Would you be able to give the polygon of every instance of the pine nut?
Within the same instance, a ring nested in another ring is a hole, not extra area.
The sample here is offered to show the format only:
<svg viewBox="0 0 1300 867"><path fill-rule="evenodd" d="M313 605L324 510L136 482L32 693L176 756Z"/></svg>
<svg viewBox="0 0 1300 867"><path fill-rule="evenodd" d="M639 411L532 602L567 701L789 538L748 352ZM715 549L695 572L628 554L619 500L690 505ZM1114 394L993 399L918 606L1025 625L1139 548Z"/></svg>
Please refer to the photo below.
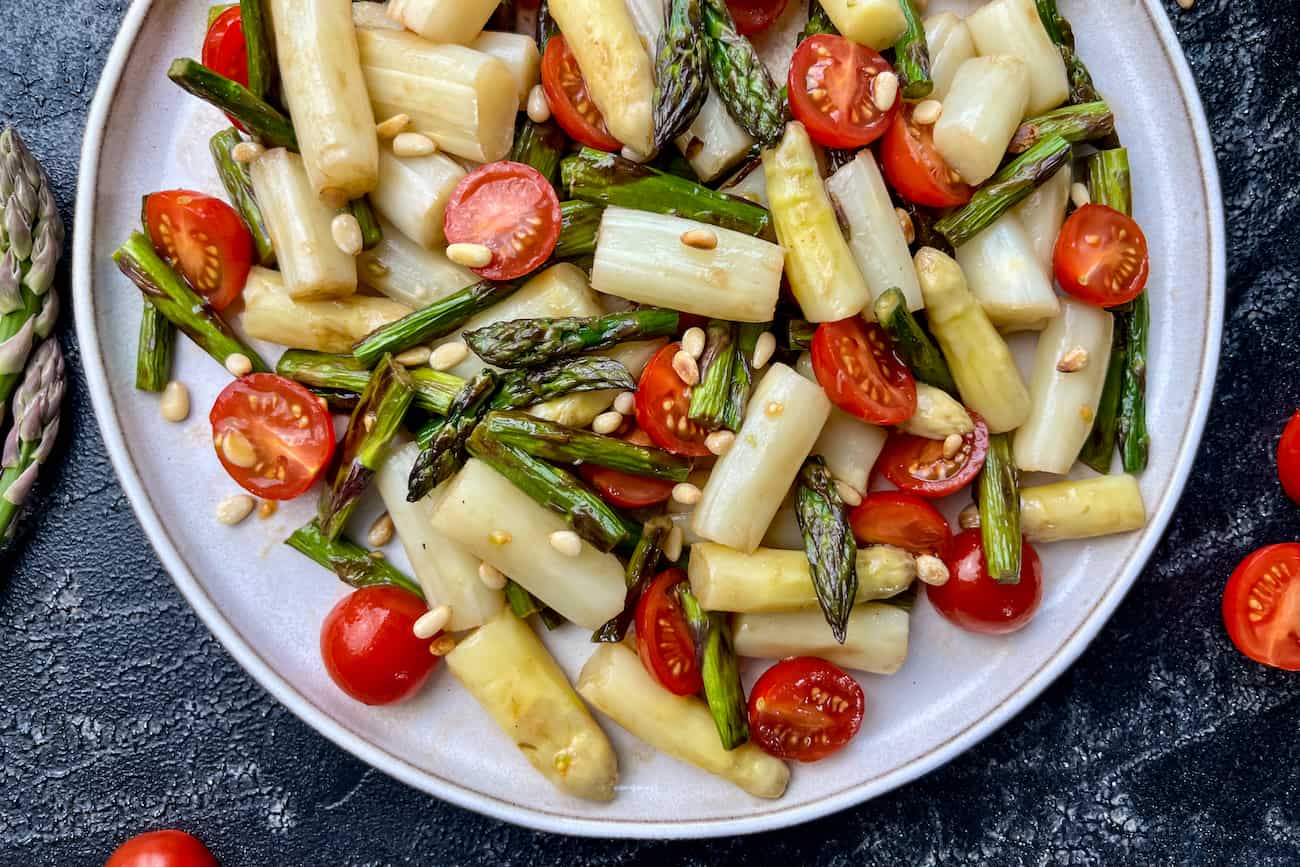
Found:
<svg viewBox="0 0 1300 867"><path fill-rule="evenodd" d="M1076 182L1071 185L1070 192L1070 199L1076 208L1081 208L1091 203L1090 193L1087 187L1083 183Z"/></svg>
<svg viewBox="0 0 1300 867"><path fill-rule="evenodd" d="M160 411L163 418L170 422L180 422L185 420L190 412L190 396L187 387L179 381L173 380L167 383L163 391L160 403Z"/></svg>
<svg viewBox="0 0 1300 867"><path fill-rule="evenodd" d="M776 347L776 337L770 332L763 332L756 340L752 361L752 365L755 370L761 369L767 365L775 353Z"/></svg>
<svg viewBox="0 0 1300 867"><path fill-rule="evenodd" d="M230 153L231 158L236 162L245 164L250 163L259 158L265 151L264 147L256 142L244 141L237 144L232 147Z"/></svg>
<svg viewBox="0 0 1300 867"><path fill-rule="evenodd" d="M613 405L615 410L622 415L630 416L635 414L635 394L630 391L624 391L617 396Z"/></svg>
<svg viewBox="0 0 1300 867"><path fill-rule="evenodd" d="M598 434L607 435L612 434L622 426L624 418L622 414L616 411L607 411L596 416L591 425L592 430Z"/></svg>
<svg viewBox="0 0 1300 867"><path fill-rule="evenodd" d="M225 359L225 367L233 376L240 377L244 376L252 372L252 362L247 356L241 353L232 353Z"/></svg>
<svg viewBox="0 0 1300 867"><path fill-rule="evenodd" d="M704 350L706 342L706 335L703 329L693 325L684 332L681 342L681 349L694 359L698 359L702 354Z"/></svg>
<svg viewBox="0 0 1300 867"><path fill-rule="evenodd" d="M1189 10L1193 8L1195 0L1177 0L1179 7L1184 10Z"/></svg>
<svg viewBox="0 0 1300 867"><path fill-rule="evenodd" d="M451 617L451 609L446 605L438 605L425 613L413 624L413 634L420 639L431 639L446 627Z"/></svg>
<svg viewBox="0 0 1300 867"><path fill-rule="evenodd" d="M228 463L244 469L250 469L258 463L257 453L251 442L241 432L232 429L222 436L220 446L222 454Z"/></svg>
<svg viewBox="0 0 1300 867"><path fill-rule="evenodd" d="M765 414L771 417L777 417L783 414L785 408L783 403L774 401L768 403L765 408Z"/></svg>
<svg viewBox="0 0 1300 867"><path fill-rule="evenodd" d="M489 542L496 546L502 546L508 544L512 541L513 537L511 533L502 529L495 529L489 535Z"/></svg>
<svg viewBox="0 0 1300 867"><path fill-rule="evenodd" d="M963 529L976 529L980 528L980 519L979 510L977 504L971 503L962 509L958 517L958 524Z"/></svg>
<svg viewBox="0 0 1300 867"><path fill-rule="evenodd" d="M278 510L278 502L274 500L261 500L258 504L257 511L259 519L266 520L273 516Z"/></svg>
<svg viewBox="0 0 1300 867"><path fill-rule="evenodd" d="M917 578L926 584L933 586L942 586L948 582L950 576L948 568L942 560L932 555L924 554L916 556Z"/></svg>
<svg viewBox="0 0 1300 867"><path fill-rule="evenodd" d="M702 490L697 486L688 482L683 482L674 486L671 496L673 500L684 505L695 505L699 503L702 497Z"/></svg>
<svg viewBox="0 0 1300 867"><path fill-rule="evenodd" d="M909 246L915 242L915 227L912 218L904 209L895 207L895 212L905 241Z"/></svg>
<svg viewBox="0 0 1300 867"><path fill-rule="evenodd" d="M455 243L448 246L446 254L451 261L468 268L483 268L491 263L493 256L491 249L482 244L470 243Z"/></svg>
<svg viewBox="0 0 1300 867"><path fill-rule="evenodd" d="M680 350L673 356L672 365L682 382L689 386L697 385L701 376L696 359L684 350Z"/></svg>
<svg viewBox="0 0 1300 867"><path fill-rule="evenodd" d="M569 557L578 557L582 550L580 537L573 530L561 530L550 533L547 539L552 548L562 555Z"/></svg>
<svg viewBox="0 0 1300 867"><path fill-rule="evenodd" d="M877 109L882 112L890 110L894 105L897 99L899 88L899 80L896 74L892 72L885 72L876 76L871 85L873 102Z"/></svg>
<svg viewBox="0 0 1300 867"><path fill-rule="evenodd" d="M641 163L646 160L646 156L625 145L622 149L620 154L622 158L635 163Z"/></svg>
<svg viewBox="0 0 1300 867"><path fill-rule="evenodd" d="M1085 347L1079 346L1074 346L1061 356L1056 366L1057 371L1064 373L1078 372L1086 367L1089 361L1089 355Z"/></svg>
<svg viewBox="0 0 1300 867"><path fill-rule="evenodd" d="M913 120L917 123L923 125L932 125L940 119L943 109L943 105L940 101L932 99L928 99L919 103L916 107L913 113Z"/></svg>
<svg viewBox="0 0 1300 867"><path fill-rule="evenodd" d="M506 576L502 572L486 562L481 562L478 568L478 573L480 581L487 587L494 590L499 590L504 588L506 584Z"/></svg>
<svg viewBox="0 0 1300 867"><path fill-rule="evenodd" d="M255 501L251 496L244 494L237 494L226 498L219 503L216 508L216 518L222 525L233 526L239 524L249 516L255 507Z"/></svg>
<svg viewBox="0 0 1300 867"><path fill-rule="evenodd" d="M720 430L710 433L705 439L705 445L712 454L719 456L726 454L734 445L736 438L735 432L727 430Z"/></svg>
<svg viewBox="0 0 1300 867"><path fill-rule="evenodd" d="M403 132L395 136L392 145L393 153L399 157L418 157L430 155L436 152L438 148L435 142L429 137L419 133Z"/></svg>
<svg viewBox="0 0 1300 867"><path fill-rule="evenodd" d="M369 529L367 536L368 545L373 548L379 548L385 546L392 540L394 533L394 523L389 513L385 512L374 521Z"/></svg>
<svg viewBox="0 0 1300 867"><path fill-rule="evenodd" d="M400 353L394 357L395 361L407 367L416 367L428 364L433 350L426 346L415 346Z"/></svg>
<svg viewBox="0 0 1300 867"><path fill-rule="evenodd" d="M451 635L447 634L443 634L431 642L429 649L431 655L439 657L445 656L455 649L457 643L455 638Z"/></svg>
<svg viewBox="0 0 1300 867"><path fill-rule="evenodd" d="M376 125L376 132L379 138L385 140L390 140L402 133L409 127L411 120L408 114L400 113L390 117Z"/></svg>
<svg viewBox="0 0 1300 867"><path fill-rule="evenodd" d="M945 459L950 460L954 459L961 450L964 442L963 438L960 434L954 433L946 437L943 444L943 455Z"/></svg>
<svg viewBox="0 0 1300 867"><path fill-rule="evenodd" d="M469 355L468 345L460 341L452 341L440 345L433 349L428 360L428 364L433 370L444 371L449 370L464 361Z"/></svg>
<svg viewBox="0 0 1300 867"><path fill-rule="evenodd" d="M551 118L551 110L543 88L539 83L533 86L528 95L526 106L527 117L535 123L544 123Z"/></svg>
<svg viewBox="0 0 1300 867"><path fill-rule="evenodd" d="M663 545L662 550L663 556L668 560L674 562L678 561L682 555L684 544L684 533L681 527L675 525L670 531Z"/></svg>
<svg viewBox="0 0 1300 867"><path fill-rule="evenodd" d="M709 229L700 228L686 231L680 237L681 243L692 248L702 250L712 250L716 249L718 242L717 234Z"/></svg>
<svg viewBox="0 0 1300 867"><path fill-rule="evenodd" d="M850 485L840 480L836 480L835 485L837 492L844 503L851 508L856 507L861 504L862 498L858 491Z"/></svg>
<svg viewBox="0 0 1300 867"><path fill-rule="evenodd" d="M335 244L345 255L356 256L361 252L363 247L363 240L361 227L356 217L349 213L343 213L335 216L331 223L331 233Z"/></svg>

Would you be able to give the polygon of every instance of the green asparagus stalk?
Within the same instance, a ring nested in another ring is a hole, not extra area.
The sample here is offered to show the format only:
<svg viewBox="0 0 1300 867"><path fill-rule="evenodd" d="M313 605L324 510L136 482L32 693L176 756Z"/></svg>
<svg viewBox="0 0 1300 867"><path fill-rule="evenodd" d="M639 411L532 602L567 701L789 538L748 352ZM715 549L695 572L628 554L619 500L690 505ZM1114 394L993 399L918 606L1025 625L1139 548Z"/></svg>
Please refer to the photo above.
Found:
<svg viewBox="0 0 1300 867"><path fill-rule="evenodd" d="M185 58L174 60L168 70L168 77L184 90L212 105L240 122L243 127L269 147L283 147L297 151L298 145L291 121L286 116L242 85L223 76L194 60Z"/></svg>
<svg viewBox="0 0 1300 867"><path fill-rule="evenodd" d="M1079 454L1079 460L1099 473L1109 474L1116 446L1118 418L1126 363L1126 353L1125 316L1115 315L1111 352L1102 392L1089 436Z"/></svg>
<svg viewBox="0 0 1300 867"><path fill-rule="evenodd" d="M482 420L488 437L538 458L555 463L576 465L589 464L610 468L637 475L680 482L686 481L692 468L689 460L660 449L642 446L611 436L607 436L541 419L520 411L492 411Z"/></svg>
<svg viewBox="0 0 1300 867"><path fill-rule="evenodd" d="M718 612L706 612L691 591L688 583L684 582L676 588L684 616L691 632L704 685L705 696L724 750L734 750L749 740L748 709L745 693L726 615Z"/></svg>
<svg viewBox="0 0 1300 867"><path fill-rule="evenodd" d="M920 100L930 95L935 85L930 75L930 57L925 31L914 0L899 0L908 28L895 45L895 67L900 81L903 98L910 100Z"/></svg>
<svg viewBox="0 0 1300 867"><path fill-rule="evenodd" d="M333 354L291 349L282 355L276 366L276 373L315 389L323 389L339 393L359 394L364 391L371 378L370 370L352 355ZM408 370L414 392L414 405L423 410L444 416L455 397L464 385L464 380L452 374L422 366Z"/></svg>
<svg viewBox="0 0 1300 867"><path fill-rule="evenodd" d="M389 443L398 430L414 396L413 384L404 367L386 355L380 361L371 375L369 382L350 418L349 424L340 446L338 463L331 476L329 485L322 493L318 514L318 524L325 538L333 540L338 538L359 500L385 458Z"/></svg>
<svg viewBox="0 0 1300 867"><path fill-rule="evenodd" d="M549 631L565 623L562 617L512 580L508 580L505 590L506 600L515 616L521 619L526 619L535 614L539 615L543 623Z"/></svg>
<svg viewBox="0 0 1300 867"><path fill-rule="evenodd" d="M248 78L248 89L254 96L265 100L271 97L276 68L270 49L269 23L265 18L263 7L263 0L239 0L242 35L244 39Z"/></svg>
<svg viewBox="0 0 1300 867"><path fill-rule="evenodd" d="M1012 154L1022 153L1044 138L1055 135L1063 138L1072 143L1076 143L1101 139L1114 133L1114 116L1108 104L1104 101L1069 105L1024 121L1014 134L1007 151Z"/></svg>
<svg viewBox="0 0 1300 867"><path fill-rule="evenodd" d="M740 323L737 332L737 354L733 364L730 394L721 421L722 429L738 431L744 418L753 384L753 372L752 363L759 336L771 328L771 323Z"/></svg>
<svg viewBox="0 0 1300 867"><path fill-rule="evenodd" d="M170 379L175 333L175 329L152 304L144 299L138 343L135 387L140 390L161 393Z"/></svg>
<svg viewBox="0 0 1300 867"><path fill-rule="evenodd" d="M805 26L799 35L797 42L801 42L810 37L817 35L840 35L838 30L821 4L818 0L810 0L808 10L808 18Z"/></svg>
<svg viewBox="0 0 1300 867"><path fill-rule="evenodd" d="M601 551L608 551L636 539L638 528L623 518L573 474L492 439L480 425L472 434L467 444L469 453L488 464L536 502L560 515L577 534Z"/></svg>
<svg viewBox="0 0 1300 867"><path fill-rule="evenodd" d="M717 92L733 119L760 144L765 146L774 144L782 134L785 122L785 100L751 42L738 32L724 0L701 0L703 31L708 52L710 77Z"/></svg>
<svg viewBox="0 0 1300 867"><path fill-rule="evenodd" d="M563 184L573 198L605 205L613 205L681 217L771 240L775 239L770 212L766 208L742 198L715 191L701 184L624 159L620 156L585 147L578 154L565 158L561 165Z"/></svg>
<svg viewBox="0 0 1300 867"><path fill-rule="evenodd" d="M30 356L21 382L14 395L12 424L0 456L0 540L12 539L16 520L30 494L42 465L54 446L59 429L61 405L66 385L64 360L57 338L50 337L44 340Z"/></svg>
<svg viewBox="0 0 1300 867"><path fill-rule="evenodd" d="M654 129L654 149L660 151L689 127L700 111L709 93L707 49L699 33L701 24L700 0L668 0L666 25L660 36L655 62Z"/></svg>
<svg viewBox="0 0 1300 867"><path fill-rule="evenodd" d="M232 127L215 134L210 140L209 149L217 168L218 174L232 204L251 234L259 265L273 269L276 264L276 255L266 222L254 195L249 171L246 165L235 161L231 155L232 148L243 140L237 129Z"/></svg>
<svg viewBox="0 0 1300 867"><path fill-rule="evenodd" d="M508 320L463 333L463 338L473 351L487 363L506 368L537 366L590 351L607 348L626 341L641 340L674 334L678 330L680 316L679 312L658 308L642 308L596 317L541 318Z"/></svg>
<svg viewBox="0 0 1300 867"><path fill-rule="evenodd" d="M556 259L569 259L592 255L595 251L596 237L604 210L603 206L588 202L572 200L561 203L561 232L553 254Z"/></svg>
<svg viewBox="0 0 1300 867"><path fill-rule="evenodd" d="M148 236L136 231L112 256L119 268L144 294L146 298L168 320L224 367L231 355L241 354L250 360L253 372L267 372L269 368L256 352L241 340L219 314L155 253Z"/></svg>
<svg viewBox="0 0 1300 867"><path fill-rule="evenodd" d="M1011 451L1011 438L1005 434L994 434L989 437L988 451L978 483L978 493L981 533L986 564L990 576L998 583L1017 584L1020 580L1022 548L1018 473Z"/></svg>
<svg viewBox="0 0 1300 867"><path fill-rule="evenodd" d="M680 178L697 184L701 180L689 161L679 148L665 148L654 160L649 163L652 167L666 174Z"/></svg>
<svg viewBox="0 0 1300 867"><path fill-rule="evenodd" d="M397 353L448 334L461 326L476 314L503 300L517 290L519 283L477 282L426 307L379 328L355 344L353 350L355 357L365 365L371 366L385 353Z"/></svg>
<svg viewBox="0 0 1300 867"><path fill-rule="evenodd" d="M422 589L416 581L391 565L384 559L371 556L370 551L342 537L331 539L324 535L316 522L312 521L294 532L285 543L323 567L332 571L344 582L355 589L380 585L394 586L408 591L423 599Z"/></svg>
<svg viewBox="0 0 1300 867"><path fill-rule="evenodd" d="M636 608L643 593L657 572L662 550L673 527L671 519L666 516L658 516L646 522L626 566L625 575L626 591L624 605L620 612L595 631L591 638L594 643L615 643L623 640L635 617Z"/></svg>
<svg viewBox="0 0 1300 867"><path fill-rule="evenodd" d="M383 238L382 228L368 196L364 196L347 203L346 212L351 214L357 221L361 229L363 250L371 249L380 243Z"/></svg>
<svg viewBox="0 0 1300 867"><path fill-rule="evenodd" d="M1070 103L1075 104L1094 102L1100 98L1088 70L1075 51L1075 40L1071 25L1060 13L1057 6L1057 0L1035 0L1039 15L1049 36L1058 47L1066 66L1070 87Z"/></svg>
<svg viewBox="0 0 1300 867"><path fill-rule="evenodd" d="M1090 200L1094 203L1105 205L1130 216L1132 211L1131 176L1127 148L1115 148L1099 151L1087 159L1087 169Z"/></svg>
<svg viewBox="0 0 1300 867"><path fill-rule="evenodd" d="M874 311L877 321L890 337L894 350L919 380L944 390L955 397L959 397L956 385L943 354L909 310L904 294L897 288L891 288L877 299L874 305Z"/></svg>
<svg viewBox="0 0 1300 867"><path fill-rule="evenodd" d="M700 380L691 390L688 418L695 421L712 430L721 429L732 394L733 372L737 358L737 336L735 323L715 319L708 322L705 348L699 362Z"/></svg>
<svg viewBox="0 0 1300 867"><path fill-rule="evenodd" d="M796 497L796 519L802 535L818 602L837 642L843 644L846 639L847 622L857 593L858 577L856 570L856 542L848 521L847 509L823 458L816 454L806 460L800 472Z"/></svg>
<svg viewBox="0 0 1300 867"><path fill-rule="evenodd" d="M467 382L452 404L445 419L435 428L427 446L423 446L410 471L407 498L409 502L417 502L458 471L466 459L465 444L486 413L497 384L496 373L486 370Z"/></svg>
<svg viewBox="0 0 1300 867"><path fill-rule="evenodd" d="M558 184L560 163L567 145L567 137L555 121L537 123L521 112L509 160L531 166L559 190Z"/></svg>
<svg viewBox="0 0 1300 867"><path fill-rule="evenodd" d="M999 171L987 184L976 192L968 204L941 219L935 227L955 247L961 246L994 222L1013 206L1029 196L1037 186L1047 181L1070 160L1072 151L1070 143L1062 137L1053 135L1042 139Z"/></svg>
<svg viewBox="0 0 1300 867"><path fill-rule="evenodd" d="M48 177L37 160L28 150L15 129L7 126L0 135L0 426L4 419L4 407L22 377L28 357L37 340L47 338L52 331L59 311L58 295L50 290L64 241L64 228Z"/></svg>
<svg viewBox="0 0 1300 867"><path fill-rule="evenodd" d="M787 322L786 333L786 342L789 350L795 352L810 351L813 337L816 331L816 324L800 319L792 319Z"/></svg>

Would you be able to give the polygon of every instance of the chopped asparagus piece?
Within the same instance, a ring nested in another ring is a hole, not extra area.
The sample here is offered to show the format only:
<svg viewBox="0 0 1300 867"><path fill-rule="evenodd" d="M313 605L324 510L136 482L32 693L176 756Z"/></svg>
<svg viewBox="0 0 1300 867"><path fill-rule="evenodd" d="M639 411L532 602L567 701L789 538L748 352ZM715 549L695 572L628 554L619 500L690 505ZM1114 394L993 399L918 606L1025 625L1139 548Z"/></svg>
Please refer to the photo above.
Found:
<svg viewBox="0 0 1300 867"><path fill-rule="evenodd" d="M605 643L622 641L633 621L638 603L645 589L656 574L663 547L673 526L671 519L666 516L657 516L646 523L626 567L625 580L627 591L622 610L598 629L592 636L592 642Z"/></svg>
<svg viewBox="0 0 1300 867"><path fill-rule="evenodd" d="M608 348L620 343L671 335L677 331L680 317L676 311L658 308L642 308L598 317L571 317L505 320L462 334L465 341L478 356L490 364L508 368L535 366L590 351Z"/></svg>
<svg viewBox="0 0 1300 867"><path fill-rule="evenodd" d="M344 582L355 589L379 585L395 586L408 591L423 599L422 590L416 581L391 565L385 560L372 557L367 549L344 538L328 539L321 531L318 524L314 521L295 531L285 543L325 568L331 570Z"/></svg>
<svg viewBox="0 0 1300 867"><path fill-rule="evenodd" d="M806 461L800 473L797 492L797 518L819 604L837 642L845 642L847 624L857 592L856 542L848 521L847 510L821 456L813 456Z"/></svg>

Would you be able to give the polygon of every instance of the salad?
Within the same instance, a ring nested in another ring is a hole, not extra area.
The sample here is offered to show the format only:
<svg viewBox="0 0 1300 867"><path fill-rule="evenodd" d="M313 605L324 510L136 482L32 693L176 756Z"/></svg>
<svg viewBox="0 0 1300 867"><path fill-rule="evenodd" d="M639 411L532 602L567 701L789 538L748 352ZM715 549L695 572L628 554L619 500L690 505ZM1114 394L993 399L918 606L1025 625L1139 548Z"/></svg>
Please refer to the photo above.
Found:
<svg viewBox="0 0 1300 867"><path fill-rule="evenodd" d="M1037 545L1139 530L1146 513L1135 475L1144 468L1148 245L1132 214L1128 157L1054 0L991 0L965 18L943 11L922 19L916 0L830 0L787 11L784 0L514 0L249 0L213 9L200 57L172 62L169 78L230 118L209 148L227 197L170 189L145 196L140 227L113 256L143 296L137 379L171 422L189 416L189 390L170 373L178 331L234 376L209 409L215 457L246 493L223 501L217 517L230 526L296 497L315 497L318 515L286 542L352 587L321 626L321 662L339 688L360 702L389 705L417 693L441 660L533 766L565 794L602 801L614 797L619 761L593 711L653 746L764 798L781 796L794 763L825 760L871 724L861 673L889 676L905 663L912 607L929 603L956 629L1010 634L1032 621L1044 588ZM574 685L550 656L538 629L588 631L594 650ZM1038 347L1023 374L1004 335L1032 331ZM358 527L357 503L372 489L387 509L371 527ZM397 537L412 575L381 550ZM282 346L272 366L249 340Z"/></svg>

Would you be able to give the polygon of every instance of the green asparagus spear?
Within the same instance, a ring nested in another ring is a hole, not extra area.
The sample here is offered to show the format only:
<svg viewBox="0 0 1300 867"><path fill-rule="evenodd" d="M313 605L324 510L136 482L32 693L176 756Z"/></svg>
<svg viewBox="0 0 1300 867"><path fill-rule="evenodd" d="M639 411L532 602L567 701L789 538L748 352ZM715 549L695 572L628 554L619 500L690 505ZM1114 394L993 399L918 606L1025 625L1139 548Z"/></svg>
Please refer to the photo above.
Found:
<svg viewBox="0 0 1300 867"><path fill-rule="evenodd" d="M954 396L959 397L956 385L943 354L909 310L904 294L897 288L892 288L880 296L875 302L874 311L877 321L890 337L894 350L918 379L943 390Z"/></svg>
<svg viewBox="0 0 1300 867"><path fill-rule="evenodd" d="M324 535L316 522L312 521L294 532L285 543L323 567L333 571L343 582L356 589L380 585L394 586L408 591L423 599L423 593L419 584L383 559L372 557L370 551L342 537L331 540Z"/></svg>
<svg viewBox="0 0 1300 867"><path fill-rule="evenodd" d="M271 98L273 81L276 71L275 63L271 56L270 45L269 23L265 18L262 4L263 0L240 0L240 23L245 46L248 80L248 89L254 96L265 100Z"/></svg>
<svg viewBox="0 0 1300 867"><path fill-rule="evenodd" d="M40 344L30 356L22 379L13 397L12 424L0 455L0 541L12 538L15 528L15 521L29 496L41 467L54 446L59 428L61 406L66 384L64 360L57 338L49 337Z"/></svg>
<svg viewBox="0 0 1300 867"><path fill-rule="evenodd" d="M500 283L478 282L376 330L354 345L353 352L357 359L367 366L372 365L385 353L395 353L449 334L478 313L503 300L518 289L519 283Z"/></svg>
<svg viewBox="0 0 1300 867"><path fill-rule="evenodd" d="M737 657L732 642L730 626L725 615L718 612L706 612L691 591L687 582L683 582L677 587L678 598L693 639L704 686L705 696L724 750L734 750L749 740L748 709L744 688L740 677Z"/></svg>
<svg viewBox="0 0 1300 867"><path fill-rule="evenodd" d="M559 169L567 144L567 139L562 129L553 121L538 123L528 118L527 114L521 113L509 160L528 165L535 169L558 190Z"/></svg>
<svg viewBox="0 0 1300 867"><path fill-rule="evenodd" d="M1037 186L1047 181L1070 160L1072 151L1070 143L1060 136L1051 136L1042 139L1021 155L998 171L988 183L976 192L968 204L944 217L935 226L955 248L961 246L990 225L1012 207L1030 195Z"/></svg>
<svg viewBox="0 0 1300 867"><path fill-rule="evenodd" d="M398 430L414 396L413 384L404 367L385 354L375 369L357 407L353 410L346 432L340 445L338 463L320 500L318 524L324 537L331 540L337 539L356 505L385 458L389 442Z"/></svg>
<svg viewBox="0 0 1300 867"><path fill-rule="evenodd" d="M589 464L606 467L637 475L680 482L686 481L691 469L691 461L661 449L637 445L621 439L567 426L516 411L492 411L483 420L487 435L495 440L538 458L555 463L578 465Z"/></svg>
<svg viewBox="0 0 1300 867"><path fill-rule="evenodd" d="M1075 41L1073 32L1068 20L1061 15L1057 6L1057 0L1035 0L1039 16L1049 36L1058 47L1065 64L1070 85L1070 103L1075 104L1093 102L1099 99L1098 93L1088 70L1075 51Z"/></svg>
<svg viewBox="0 0 1300 867"><path fill-rule="evenodd" d="M613 205L687 218L771 240L775 239L770 212L766 208L742 198L718 192L700 184L592 148L585 148L577 154L566 158L561 165L563 182L571 197L604 205Z"/></svg>
<svg viewBox="0 0 1300 867"><path fill-rule="evenodd" d="M901 86L902 97L909 100L920 100L930 95L935 85L930 75L930 57L925 31L914 0L899 0L908 28L895 45L895 66Z"/></svg>
<svg viewBox="0 0 1300 867"><path fill-rule="evenodd" d="M800 473L796 498L796 519L803 537L813 582L819 604L837 642L843 644L846 638L847 623L857 593L858 577L856 570L856 542L848 521L847 510L823 458L817 454L806 460Z"/></svg>
<svg viewBox="0 0 1300 867"><path fill-rule="evenodd" d="M786 333L786 340L787 348L793 352L799 352L810 351L813 337L816 331L816 324L800 319L792 319L787 322Z"/></svg>
<svg viewBox="0 0 1300 867"><path fill-rule="evenodd" d="M668 0L666 25L660 36L655 62L654 127L654 149L660 151L688 128L700 111L709 93L708 61L705 43L700 34L700 0Z"/></svg>
<svg viewBox="0 0 1300 867"><path fill-rule="evenodd" d="M410 472L407 498L409 502L417 502L458 471L466 459L465 444L486 413L497 384L497 375L488 369L467 382L451 406L446 417L436 428L427 446L423 446Z"/></svg>
<svg viewBox="0 0 1300 867"><path fill-rule="evenodd" d="M1008 146L1008 152L1012 154L1022 153L1044 138L1055 135L1074 143L1096 140L1114 134L1114 116L1108 104L1103 100L1088 103L1069 105L1024 121L1017 130Z"/></svg>
<svg viewBox="0 0 1300 867"><path fill-rule="evenodd" d="M141 391L162 392L170 378L175 332L174 328L152 304L145 299L142 303L142 315L138 343L135 387Z"/></svg>
<svg viewBox="0 0 1300 867"><path fill-rule="evenodd" d="M759 336L771 329L771 323L740 323L737 332L737 354L733 364L730 394L724 411L720 419L722 428L727 430L738 431L744 418L753 384L753 370L752 363Z"/></svg>
<svg viewBox="0 0 1300 867"><path fill-rule="evenodd" d="M781 137L784 128L786 102L752 43L738 32L724 0L701 0L703 31L708 52L710 77L717 92L733 119L760 144L766 146L773 144Z"/></svg>
<svg viewBox="0 0 1300 867"><path fill-rule="evenodd" d="M254 195L249 171L246 165L235 161L231 155L232 148L243 140L237 129L232 127L215 134L210 140L209 149L217 168L218 174L232 204L252 236L258 263L265 267L274 268L276 264L276 257L272 241L263 215Z"/></svg>
<svg viewBox="0 0 1300 867"><path fill-rule="evenodd" d="M510 606L513 614L520 619L526 619L534 614L539 615L543 623L549 631L565 623L563 618L523 588L512 580L508 580L505 590L506 601Z"/></svg>
<svg viewBox="0 0 1300 867"><path fill-rule="evenodd" d="M658 308L641 308L597 317L573 317L506 320L464 333L463 337L472 350L487 363L507 368L536 366L589 351L607 348L623 342L671 335L678 330L680 316L679 312Z"/></svg>
<svg viewBox="0 0 1300 867"><path fill-rule="evenodd" d="M689 418L712 430L722 427L732 393L733 372L737 358L736 325L728 321L715 319L708 322L705 348L699 360L700 380L692 389L688 413Z"/></svg>
<svg viewBox="0 0 1300 867"><path fill-rule="evenodd" d="M1115 315L1111 352L1102 392L1089 436L1079 454L1079 460L1099 473L1109 474L1116 446L1118 418L1126 363L1126 353L1125 316Z"/></svg>
<svg viewBox="0 0 1300 867"><path fill-rule="evenodd" d="M253 372L267 372L269 368L256 352L243 342L219 314L158 256L147 236L136 231L112 256L119 268L144 294L146 298L168 320L224 367L231 355L241 354L250 360Z"/></svg>
<svg viewBox="0 0 1300 867"><path fill-rule="evenodd" d="M481 426L475 429L467 444L470 454L488 464L536 502L560 515L577 534L601 551L608 551L636 539L638 528L626 520L581 481L568 471L551 465L512 447L493 440Z"/></svg>
<svg viewBox="0 0 1300 867"><path fill-rule="evenodd" d="M799 35L798 42L802 42L809 37L817 35L841 35L818 0L810 0L808 10L808 18L805 26Z"/></svg>
<svg viewBox="0 0 1300 867"><path fill-rule="evenodd" d="M383 238L382 228L368 196L364 196L347 203L346 212L351 214L357 221L360 227L362 236L363 250L371 249L380 243Z"/></svg>
<svg viewBox="0 0 1300 867"><path fill-rule="evenodd" d="M1132 213L1131 176L1127 148L1115 148L1100 151L1090 156L1087 161L1089 196L1093 203L1105 205L1128 215Z"/></svg>
<svg viewBox="0 0 1300 867"><path fill-rule="evenodd" d="M276 373L312 388L326 389L334 392L358 394L364 390L371 377L369 369L352 355L333 354L291 349L283 354L276 366ZM464 380L452 374L422 366L407 370L415 393L414 406L429 412L444 415L464 384Z"/></svg>
<svg viewBox="0 0 1300 867"><path fill-rule="evenodd" d="M591 638L594 643L615 643L623 640L634 619L637 606L642 594L657 572L663 547L673 526L671 519L666 516L658 516L646 522L626 567L625 576L626 591L624 605L620 612L595 631Z"/></svg>
<svg viewBox="0 0 1300 867"><path fill-rule="evenodd" d="M592 255L595 250L597 233L604 210L603 206L588 202L572 200L561 203L561 232L553 254L556 259L569 259Z"/></svg>
<svg viewBox="0 0 1300 867"><path fill-rule="evenodd" d="M1016 585L1020 580L1022 549L1018 473L1011 451L1011 438L1005 434L991 434L989 438L988 452L978 482L978 494L981 532L987 570L995 582Z"/></svg>
<svg viewBox="0 0 1300 867"><path fill-rule="evenodd" d="M168 69L168 77L183 89L217 108L240 122L243 127L269 147L283 147L297 151L298 145L291 121L279 111L245 87L221 75L192 59L176 59Z"/></svg>

